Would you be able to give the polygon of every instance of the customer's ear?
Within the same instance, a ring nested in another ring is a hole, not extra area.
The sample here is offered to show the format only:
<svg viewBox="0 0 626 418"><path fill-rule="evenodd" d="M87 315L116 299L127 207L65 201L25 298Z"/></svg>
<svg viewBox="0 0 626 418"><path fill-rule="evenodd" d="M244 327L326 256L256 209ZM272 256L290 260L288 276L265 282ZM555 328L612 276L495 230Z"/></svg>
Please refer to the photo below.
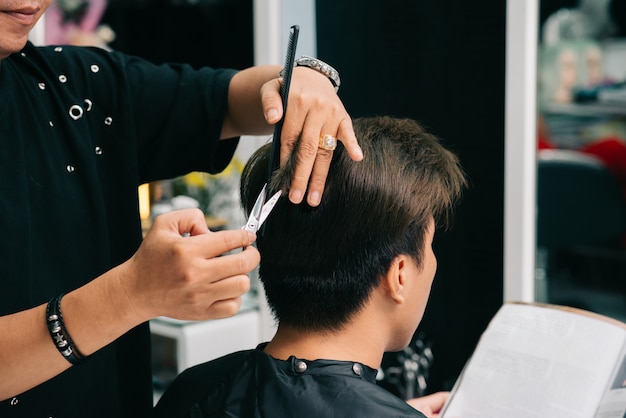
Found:
<svg viewBox="0 0 626 418"><path fill-rule="evenodd" d="M408 277L408 269L407 271L408 261L407 256L403 255L399 255L393 259L391 265L386 274L383 280L386 289L390 298L397 304L401 304L405 302L406 285Z"/></svg>

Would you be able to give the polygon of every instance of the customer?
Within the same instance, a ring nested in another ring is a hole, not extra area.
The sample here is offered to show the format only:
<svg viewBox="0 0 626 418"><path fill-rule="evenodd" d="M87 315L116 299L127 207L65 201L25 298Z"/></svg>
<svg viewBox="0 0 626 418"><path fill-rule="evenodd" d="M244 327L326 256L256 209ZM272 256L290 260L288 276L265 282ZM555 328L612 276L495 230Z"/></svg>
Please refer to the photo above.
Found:
<svg viewBox="0 0 626 418"><path fill-rule="evenodd" d="M335 417L424 417L421 413L374 382L384 352L401 350L409 343L423 315L436 269L436 260L431 247L436 225L446 220L465 183L457 158L414 121L387 117L355 119L354 126L365 156L361 163L353 163L341 147L335 151L322 203L317 207L280 200L266 222L257 243L261 255L260 276L270 306L278 323L277 333L271 341L252 350L238 352L189 369L181 374L166 391L156 407L156 417ZM241 189L243 205L249 211L266 178L268 151L266 146L254 154L244 170ZM274 189L286 189L291 165L287 164L274 179ZM426 408L434 405L432 417L447 399L445 393L426 398ZM410 401L418 406L420 399Z"/></svg>
<svg viewBox="0 0 626 418"><path fill-rule="evenodd" d="M200 211L185 211L159 217L143 243L137 201L137 187L143 183L177 176L196 170L219 172L228 164L241 134L269 134L282 115L277 66L260 66L238 72L206 68L195 71L184 65L154 65L138 58L94 48L68 47L36 47L27 42L30 30L48 7L50 0L0 0L0 266L0 330L0 417L148 417L153 407L148 319L163 315L181 319L209 319L232 315L239 309L241 295L249 288L248 272L255 267L260 257L253 247L232 255L221 255L255 240L243 230L210 232ZM292 201L318 204L333 151L316 149L322 133L339 137L357 160L361 158L350 118L326 76L309 68L299 67L295 70L283 133L281 155L285 160L299 138L299 164L289 191Z"/></svg>

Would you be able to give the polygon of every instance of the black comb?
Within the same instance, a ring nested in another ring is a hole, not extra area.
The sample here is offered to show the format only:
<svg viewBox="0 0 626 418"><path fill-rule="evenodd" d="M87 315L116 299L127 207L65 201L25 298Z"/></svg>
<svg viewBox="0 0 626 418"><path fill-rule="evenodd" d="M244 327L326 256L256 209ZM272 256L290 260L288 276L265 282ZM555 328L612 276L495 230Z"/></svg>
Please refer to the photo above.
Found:
<svg viewBox="0 0 626 418"><path fill-rule="evenodd" d="M279 122L276 123L273 136L273 140L269 156L268 179L268 184L274 172L280 166L280 149L282 129L286 114L287 108L289 90L292 77L295 58L295 53L299 31L299 25L293 25L290 29L290 33L287 48L285 62L283 72L283 81L280 90L283 106L283 115ZM268 193L271 193L268 188Z"/></svg>

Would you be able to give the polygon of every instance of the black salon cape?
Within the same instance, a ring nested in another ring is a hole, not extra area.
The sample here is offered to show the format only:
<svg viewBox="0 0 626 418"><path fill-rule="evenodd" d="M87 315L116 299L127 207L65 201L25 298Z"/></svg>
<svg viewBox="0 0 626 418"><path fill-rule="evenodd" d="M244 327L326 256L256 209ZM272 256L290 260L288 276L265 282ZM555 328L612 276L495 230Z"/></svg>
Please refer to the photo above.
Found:
<svg viewBox="0 0 626 418"><path fill-rule="evenodd" d="M172 177L196 170L219 172L229 163L238 140L219 141L227 100L228 86L234 72L206 69L195 71L184 65L156 66L140 59L95 48L57 47L35 47L29 43L24 50L1 60L0 68L0 316L43 304L56 295L73 290L128 259L140 244L142 237L136 186L149 181ZM123 417L142 418L151 416L152 404L149 324L143 324L93 355L82 365L72 368L38 387L0 403L0 417L117 418ZM8 379L0 369L0 379Z"/></svg>
<svg viewBox="0 0 626 418"><path fill-rule="evenodd" d="M238 352L188 369L179 375L166 391L157 404L154 418L291 418L374 417L378 418L393 417L426 417L394 395L375 384L376 371L359 363L340 361L320 360L310 361L291 357L288 361L277 360L264 353L261 345L257 349Z"/></svg>

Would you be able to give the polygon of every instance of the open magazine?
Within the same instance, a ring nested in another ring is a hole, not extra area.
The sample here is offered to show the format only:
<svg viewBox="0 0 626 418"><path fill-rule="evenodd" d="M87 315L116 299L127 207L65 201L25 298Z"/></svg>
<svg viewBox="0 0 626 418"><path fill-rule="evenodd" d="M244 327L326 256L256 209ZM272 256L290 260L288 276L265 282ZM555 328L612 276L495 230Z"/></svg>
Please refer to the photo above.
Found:
<svg viewBox="0 0 626 418"><path fill-rule="evenodd" d="M441 414L441 418L626 418L626 324L615 319L578 309L554 305L519 303L506 303L498 311L481 337L474 352L461 373Z"/></svg>

